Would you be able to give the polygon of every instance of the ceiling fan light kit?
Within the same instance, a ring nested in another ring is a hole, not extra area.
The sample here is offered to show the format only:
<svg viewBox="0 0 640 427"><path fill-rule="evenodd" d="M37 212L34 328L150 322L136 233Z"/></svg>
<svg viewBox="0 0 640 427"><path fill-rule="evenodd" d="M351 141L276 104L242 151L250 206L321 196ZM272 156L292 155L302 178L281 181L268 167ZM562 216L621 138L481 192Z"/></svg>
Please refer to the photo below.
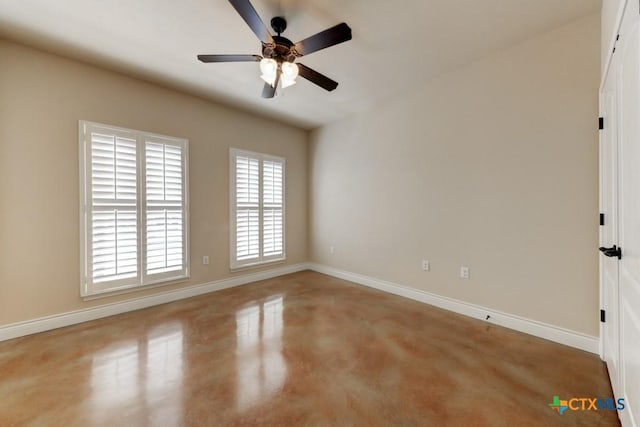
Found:
<svg viewBox="0 0 640 427"><path fill-rule="evenodd" d="M262 56L258 55L198 55L199 60L206 63L225 62L260 62L261 77L265 82L262 97L267 98L273 98L279 85L283 89L291 86L296 83L296 78L300 76L328 91L336 90L338 83L310 68L294 61L298 58L352 39L351 29L346 23L342 23L295 43L286 38L281 36L287 26L286 20L282 17L274 17L270 23L273 30L277 35L272 35L260 18L249 0L228 0L260 40L262 45Z"/></svg>
<svg viewBox="0 0 640 427"><path fill-rule="evenodd" d="M289 62L278 62L277 60L270 58L263 58L260 62L260 68L262 73L261 78L268 84L273 87L275 87L278 80L278 75L281 76L279 80L283 89L296 83L295 80L299 74L299 68L295 63Z"/></svg>

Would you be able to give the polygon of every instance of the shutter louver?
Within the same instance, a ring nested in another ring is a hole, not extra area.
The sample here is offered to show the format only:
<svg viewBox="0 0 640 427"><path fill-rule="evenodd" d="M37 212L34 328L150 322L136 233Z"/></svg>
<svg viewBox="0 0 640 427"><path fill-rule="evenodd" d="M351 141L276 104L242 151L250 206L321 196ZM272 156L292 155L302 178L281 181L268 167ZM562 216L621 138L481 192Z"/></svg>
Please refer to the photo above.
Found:
<svg viewBox="0 0 640 427"><path fill-rule="evenodd" d="M137 207L136 194L137 190L136 139L97 133L91 133L91 198L92 202L91 233L91 276L94 283L132 278L138 275Z"/></svg>
<svg viewBox="0 0 640 427"><path fill-rule="evenodd" d="M183 153L181 148L170 144L151 142L147 141L145 145L146 157L146 192L147 196L146 237L147 252L146 269L146 274L149 275L181 270L185 267L184 252L183 195Z"/></svg>

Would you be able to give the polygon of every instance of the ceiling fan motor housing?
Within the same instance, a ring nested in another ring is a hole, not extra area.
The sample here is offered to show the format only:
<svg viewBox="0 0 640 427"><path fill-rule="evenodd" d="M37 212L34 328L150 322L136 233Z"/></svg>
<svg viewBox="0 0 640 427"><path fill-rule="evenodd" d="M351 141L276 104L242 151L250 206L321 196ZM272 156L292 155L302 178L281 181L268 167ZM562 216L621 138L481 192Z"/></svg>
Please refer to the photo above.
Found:
<svg viewBox="0 0 640 427"><path fill-rule="evenodd" d="M296 55L294 49L293 50L294 43L288 39L280 36L273 36L274 44L263 44L262 53L265 58L270 58L274 59L279 62L283 61L292 62L296 59Z"/></svg>
<svg viewBox="0 0 640 427"><path fill-rule="evenodd" d="M271 21L271 28L279 35L272 36L274 43L263 43L262 49L262 53L265 58L272 58L279 62L294 62L297 56L294 49L294 43L279 34L285 31L287 24L286 20L282 17L274 17Z"/></svg>

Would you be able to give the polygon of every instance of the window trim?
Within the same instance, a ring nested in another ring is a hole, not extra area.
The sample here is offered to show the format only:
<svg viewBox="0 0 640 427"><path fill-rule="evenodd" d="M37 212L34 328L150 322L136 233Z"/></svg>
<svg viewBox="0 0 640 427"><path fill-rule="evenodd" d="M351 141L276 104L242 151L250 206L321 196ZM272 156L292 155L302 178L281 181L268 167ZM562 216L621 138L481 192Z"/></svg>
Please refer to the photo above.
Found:
<svg viewBox="0 0 640 427"><path fill-rule="evenodd" d="M235 271L258 267L271 264L280 263L286 261L286 159L282 157L230 147L229 152L229 228L230 232L229 249L230 270ZM257 261L253 260L246 262L236 260L236 233L237 229L236 218L236 165L235 158L238 156L248 156L259 160L259 246L259 257ZM280 162L282 166L282 255L263 257L264 250L263 245L264 240L263 233L263 160Z"/></svg>
<svg viewBox="0 0 640 427"><path fill-rule="evenodd" d="M80 273L80 295L85 300L131 292L161 285L167 285L188 280L190 276L189 229L190 222L189 201L189 143L187 139L174 137L83 120L79 120L79 179ZM136 148L137 194L135 211L137 215L137 247L138 253L137 274L132 283L131 279L122 279L103 282L108 286L94 283L89 276L88 268L91 266L90 223L89 217L92 212L92 200L89 200L91 180L91 140L89 136L92 130L100 130L136 140ZM157 274L147 275L145 266L146 260L146 163L145 150L147 141L178 146L182 149L183 187L182 209L184 213L183 224L183 268L180 270Z"/></svg>

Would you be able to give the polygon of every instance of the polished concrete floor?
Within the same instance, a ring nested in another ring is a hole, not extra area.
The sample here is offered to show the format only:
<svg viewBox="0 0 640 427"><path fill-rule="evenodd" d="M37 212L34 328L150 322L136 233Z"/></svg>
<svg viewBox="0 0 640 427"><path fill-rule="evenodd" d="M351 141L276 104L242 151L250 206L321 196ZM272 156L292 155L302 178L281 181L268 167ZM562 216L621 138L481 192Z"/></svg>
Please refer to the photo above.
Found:
<svg viewBox="0 0 640 427"><path fill-rule="evenodd" d="M611 395L606 370L597 356L312 272L302 272L204 296L0 343L0 426L134 426L297 425L506 426L581 426L618 425L615 411L565 411L563 416L549 407L555 394L564 399L575 397L606 397Z"/></svg>

